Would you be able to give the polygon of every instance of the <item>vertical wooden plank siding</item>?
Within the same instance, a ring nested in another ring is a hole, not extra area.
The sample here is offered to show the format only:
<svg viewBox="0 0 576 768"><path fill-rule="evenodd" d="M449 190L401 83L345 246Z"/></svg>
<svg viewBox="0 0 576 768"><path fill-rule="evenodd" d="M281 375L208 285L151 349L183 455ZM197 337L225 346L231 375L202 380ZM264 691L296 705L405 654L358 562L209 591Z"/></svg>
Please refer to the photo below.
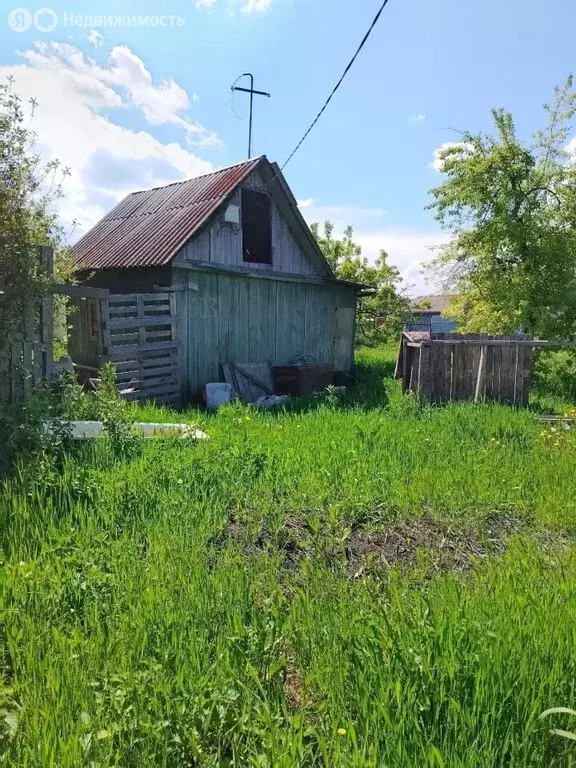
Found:
<svg viewBox="0 0 576 768"><path fill-rule="evenodd" d="M39 304L31 301L16 329L9 333L8 338L0 339L0 404L15 404L21 402L32 390L35 384L51 375L52 369L53 319L53 295L43 297ZM38 249L38 257L46 275L50 276L53 271L53 253L51 247L43 246Z"/></svg>
<svg viewBox="0 0 576 768"><path fill-rule="evenodd" d="M52 349L54 329L54 299L52 295L42 298L40 325L40 336L43 347L43 377L48 378L52 375L53 355L53 349ZM48 246L42 246L40 250L40 256L42 265L44 270L47 275L52 275L54 266L54 256L53 249Z"/></svg>
<svg viewBox="0 0 576 768"><path fill-rule="evenodd" d="M230 267L243 267L252 272L265 272L274 271L306 276L318 275L318 270L303 251L276 202L272 198L271 205L271 227L272 243L271 264L245 263L243 259L243 242L241 225L234 225L225 221L225 208L218 212L208 224L187 243L183 246L176 258L176 262L192 263L197 262ZM259 174L255 173L248 178L243 186L247 187L260 188L264 186ZM237 189L227 204L241 205L241 195Z"/></svg>
<svg viewBox="0 0 576 768"><path fill-rule="evenodd" d="M445 385L445 364L444 360L445 354L450 349L445 345L431 344L431 365L433 374L432 393L432 400L439 403L444 402L446 398L444 389Z"/></svg>
<svg viewBox="0 0 576 768"><path fill-rule="evenodd" d="M187 339L188 331L188 291L182 283L174 293L175 301L175 313L177 318L176 329L176 338L179 344L179 364L178 377L180 385L180 394L182 402L186 402L188 398L188 349Z"/></svg>
<svg viewBox="0 0 576 768"><path fill-rule="evenodd" d="M8 403L10 399L10 376L8 347L4 345L0 351L0 404Z"/></svg>
<svg viewBox="0 0 576 768"><path fill-rule="evenodd" d="M486 364L485 385L484 389L486 398L488 399L492 398L493 394L494 364L494 347L488 346L486 349Z"/></svg>
<svg viewBox="0 0 576 768"><path fill-rule="evenodd" d="M430 400L432 394L433 380L431 364L432 360L431 344L427 342L423 342L420 348L418 372L418 386L417 393L420 399L425 402Z"/></svg>
<svg viewBox="0 0 576 768"><path fill-rule="evenodd" d="M434 402L493 399L512 404L525 405L529 402L529 391L532 373L533 348L513 343L518 336L498 337L482 334L469 334L462 336L455 334L437 334L431 340L408 346L407 339L403 337L402 377L403 391L410 390L416 392L421 400ZM490 340L509 342L488 346L484 342ZM466 344L458 343L461 338ZM445 340L453 343L440 343Z"/></svg>
<svg viewBox="0 0 576 768"><path fill-rule="evenodd" d="M222 363L265 362L276 364L287 364L296 356L309 356L318 363L334 364L336 323L336 309L355 309L355 290L351 288L328 284L310 284L199 271L179 270L175 266L173 281L175 286L197 285L198 291L186 287L187 302L179 300L178 318L180 338L183 338L181 311L186 313L187 336L186 365L186 387L194 399L207 382L222 380ZM348 344L350 361L353 353L353 326L347 329L350 339L340 339L341 350Z"/></svg>
<svg viewBox="0 0 576 768"><path fill-rule="evenodd" d="M510 346L503 346L501 349L500 387L499 394L499 399L508 403L513 401L513 375L515 359L515 348Z"/></svg>

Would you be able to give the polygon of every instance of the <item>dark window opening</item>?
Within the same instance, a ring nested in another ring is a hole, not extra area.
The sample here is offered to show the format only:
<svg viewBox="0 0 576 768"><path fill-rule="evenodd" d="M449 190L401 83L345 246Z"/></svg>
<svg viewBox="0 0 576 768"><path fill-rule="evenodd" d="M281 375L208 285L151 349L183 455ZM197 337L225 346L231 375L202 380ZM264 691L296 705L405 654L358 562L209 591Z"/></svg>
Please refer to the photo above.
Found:
<svg viewBox="0 0 576 768"><path fill-rule="evenodd" d="M272 264L271 232L271 204L268 195L248 189L242 189L242 199L243 258L244 262Z"/></svg>
<svg viewBox="0 0 576 768"><path fill-rule="evenodd" d="M88 336L90 340L98 340L99 336L98 317L98 310L97 301L93 299L88 299Z"/></svg>

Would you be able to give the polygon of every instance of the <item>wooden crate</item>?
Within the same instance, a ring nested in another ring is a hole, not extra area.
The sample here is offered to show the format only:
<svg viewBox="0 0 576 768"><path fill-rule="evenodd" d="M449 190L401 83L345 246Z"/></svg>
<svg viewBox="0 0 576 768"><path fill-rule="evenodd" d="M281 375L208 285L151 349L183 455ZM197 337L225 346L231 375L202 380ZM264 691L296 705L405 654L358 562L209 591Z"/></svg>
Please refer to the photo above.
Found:
<svg viewBox="0 0 576 768"><path fill-rule="evenodd" d="M309 364L297 366L275 366L273 370L275 388L277 393L295 396L305 396L326 388L334 383L334 368L329 365L316 365Z"/></svg>
<svg viewBox="0 0 576 768"><path fill-rule="evenodd" d="M422 401L439 403L453 401L490 399L520 405L528 404L532 370L532 346L543 346L555 343L533 341L523 334L512 336L491 336L483 334L447 334L403 333L395 376L402 379L404 392L414 392Z"/></svg>

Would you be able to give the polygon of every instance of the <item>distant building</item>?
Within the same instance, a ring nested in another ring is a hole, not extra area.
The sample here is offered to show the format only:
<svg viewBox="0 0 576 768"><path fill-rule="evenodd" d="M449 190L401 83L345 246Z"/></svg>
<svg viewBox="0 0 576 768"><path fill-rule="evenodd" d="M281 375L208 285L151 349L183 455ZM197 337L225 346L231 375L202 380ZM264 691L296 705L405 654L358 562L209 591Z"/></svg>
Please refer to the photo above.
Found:
<svg viewBox="0 0 576 768"><path fill-rule="evenodd" d="M414 332L419 331L437 333L449 333L457 331L457 322L448 318L442 317L443 312L447 309L453 297L448 294L434 294L426 296L419 296L412 300L410 304L410 315L405 324L405 330Z"/></svg>

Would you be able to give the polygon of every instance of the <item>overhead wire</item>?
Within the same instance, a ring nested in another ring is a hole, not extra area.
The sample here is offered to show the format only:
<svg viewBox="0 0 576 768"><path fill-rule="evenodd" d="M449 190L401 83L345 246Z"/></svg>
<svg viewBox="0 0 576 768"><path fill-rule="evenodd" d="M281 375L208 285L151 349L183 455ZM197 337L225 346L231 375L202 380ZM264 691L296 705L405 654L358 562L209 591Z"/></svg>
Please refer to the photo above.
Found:
<svg viewBox="0 0 576 768"><path fill-rule="evenodd" d="M343 73L313 121L287 159L281 167L280 172L286 167L300 148L319 120L343 82L369 38L372 32L379 20L389 0L383 0L383 1L370 26L353 56L346 67ZM280 174L278 174L268 183L271 183Z"/></svg>
<svg viewBox="0 0 576 768"><path fill-rule="evenodd" d="M361 51L362 51L380 18L384 9L391 0L383 0L380 7L356 51L348 63L344 71L320 110L296 146L292 151L278 172L270 180L266 185L266 189L275 181L306 140L314 127L323 114L344 81L345 77L352 68Z"/></svg>

